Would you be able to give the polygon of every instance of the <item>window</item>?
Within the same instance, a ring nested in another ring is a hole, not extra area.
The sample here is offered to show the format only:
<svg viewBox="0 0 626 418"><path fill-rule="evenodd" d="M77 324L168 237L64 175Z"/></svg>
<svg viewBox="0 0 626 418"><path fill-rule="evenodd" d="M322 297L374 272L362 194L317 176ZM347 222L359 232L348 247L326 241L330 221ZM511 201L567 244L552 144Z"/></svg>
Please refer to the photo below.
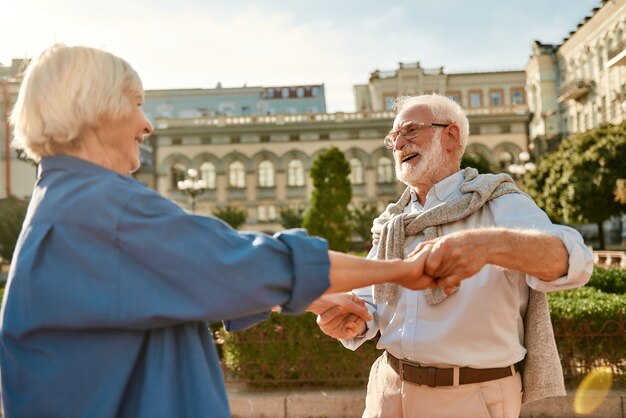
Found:
<svg viewBox="0 0 626 418"><path fill-rule="evenodd" d="M264 160L259 164L258 173L258 181L260 187L275 187L275 175L274 166L272 162L268 160Z"/></svg>
<svg viewBox="0 0 626 418"><path fill-rule="evenodd" d="M200 172L201 178L206 184L208 189L216 189L216 172L215 167L211 162L205 162L200 165Z"/></svg>
<svg viewBox="0 0 626 418"><path fill-rule="evenodd" d="M384 107L386 111L392 111L393 109L394 102L396 97L395 94L383 94Z"/></svg>
<svg viewBox="0 0 626 418"><path fill-rule="evenodd" d="M277 218L277 211L275 205L260 205L257 209L257 213L258 221L261 222L275 221Z"/></svg>
<svg viewBox="0 0 626 418"><path fill-rule="evenodd" d="M363 184L364 181L363 176L363 165L360 159L354 157L349 160L351 171L350 176L350 180L352 184Z"/></svg>
<svg viewBox="0 0 626 418"><path fill-rule="evenodd" d="M493 107L501 106L503 104L502 101L503 92L499 89L497 89L497 90L491 90L490 93L490 105Z"/></svg>
<svg viewBox="0 0 626 418"><path fill-rule="evenodd" d="M288 98L290 94L290 92L289 88L286 88L286 87L281 90L281 94L282 98Z"/></svg>
<svg viewBox="0 0 626 418"><path fill-rule="evenodd" d="M387 157L382 157L378 160L377 167L377 183L393 183L393 163L391 159Z"/></svg>
<svg viewBox="0 0 626 418"><path fill-rule="evenodd" d="M461 92L459 91L448 91L447 94L448 97L455 102L460 105L462 105L461 100Z"/></svg>
<svg viewBox="0 0 626 418"><path fill-rule="evenodd" d="M268 205L267 209L268 215L268 219L271 221L273 221L277 219L277 211L275 206L273 205Z"/></svg>
<svg viewBox="0 0 626 418"><path fill-rule="evenodd" d="M300 187L304 186L304 171L302 161L298 159L293 159L288 164L288 186L295 187Z"/></svg>
<svg viewBox="0 0 626 418"><path fill-rule="evenodd" d="M511 90L512 102L515 105L519 105L524 104L525 100L524 93L523 89L519 88L517 88Z"/></svg>
<svg viewBox="0 0 626 418"><path fill-rule="evenodd" d="M482 105L482 92L478 91L471 91L469 92L470 104L469 102L470 107L481 107Z"/></svg>
<svg viewBox="0 0 626 418"><path fill-rule="evenodd" d="M234 161L236 162L231 163L229 167L229 186L233 188L245 188L245 168L243 164L239 161Z"/></svg>
<svg viewBox="0 0 626 418"><path fill-rule="evenodd" d="M184 181L185 179L187 169L184 164L180 163L174 163L170 169L170 177L171 181L170 185L172 190L177 190L177 186L179 181Z"/></svg>

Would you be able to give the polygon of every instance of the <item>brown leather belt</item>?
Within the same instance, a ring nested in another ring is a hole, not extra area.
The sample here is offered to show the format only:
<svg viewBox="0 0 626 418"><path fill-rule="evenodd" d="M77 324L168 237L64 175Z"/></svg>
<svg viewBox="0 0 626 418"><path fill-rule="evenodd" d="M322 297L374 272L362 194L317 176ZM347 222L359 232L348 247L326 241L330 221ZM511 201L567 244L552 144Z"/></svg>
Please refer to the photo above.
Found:
<svg viewBox="0 0 626 418"><path fill-rule="evenodd" d="M394 371L404 380L408 382L420 385L427 385L431 387L444 386L454 386L454 368L449 368L423 367L415 363L399 359L387 352L387 361ZM463 367L459 367L459 384L465 384L485 382L511 376L515 373L515 366L509 366L500 368L478 369Z"/></svg>

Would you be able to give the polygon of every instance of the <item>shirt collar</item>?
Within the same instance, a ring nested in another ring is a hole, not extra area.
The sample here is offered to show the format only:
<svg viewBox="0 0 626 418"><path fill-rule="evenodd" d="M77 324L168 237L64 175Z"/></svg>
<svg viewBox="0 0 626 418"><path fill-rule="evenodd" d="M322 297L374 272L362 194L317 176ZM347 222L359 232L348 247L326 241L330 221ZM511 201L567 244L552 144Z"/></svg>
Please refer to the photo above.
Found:
<svg viewBox="0 0 626 418"><path fill-rule="evenodd" d="M438 203L446 200L451 194L455 192L459 193L459 188L464 179L463 170L460 170L435 184L427 194L424 208L428 208L434 203ZM420 205L416 194L412 188L410 192L412 204Z"/></svg>
<svg viewBox="0 0 626 418"><path fill-rule="evenodd" d="M117 174L110 170L101 166L92 163L86 160L68 155L64 154L59 154L54 156L42 158L39 164L39 176L43 175L51 171L65 170L76 171L95 174Z"/></svg>

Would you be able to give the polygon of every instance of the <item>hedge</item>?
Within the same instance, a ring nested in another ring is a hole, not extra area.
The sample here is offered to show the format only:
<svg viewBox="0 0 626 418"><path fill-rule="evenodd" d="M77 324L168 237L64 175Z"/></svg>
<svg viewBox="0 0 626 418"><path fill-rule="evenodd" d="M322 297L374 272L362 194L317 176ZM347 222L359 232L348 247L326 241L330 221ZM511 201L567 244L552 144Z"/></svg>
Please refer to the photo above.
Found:
<svg viewBox="0 0 626 418"><path fill-rule="evenodd" d="M306 314L298 317L276 314L272 314L268 320L248 330L235 333L225 333L223 349L227 381L244 381L253 385L266 387L313 386L361 386L366 382L371 364L382 353L375 348L375 341L367 342L354 352L345 348L338 342L321 333L312 314ZM626 280L626 270L596 268L589 284L585 287L573 290L548 293L551 314L566 376L570 383L575 383L590 367L599 362L607 362L619 368L618 373L625 374L624 366L619 360L626 357L626 346L623 335L619 336L600 337L591 335L609 321L613 321L603 330L613 333L618 325L614 320L622 313L626 320L626 295L624 291ZM586 334L583 338L578 333Z"/></svg>

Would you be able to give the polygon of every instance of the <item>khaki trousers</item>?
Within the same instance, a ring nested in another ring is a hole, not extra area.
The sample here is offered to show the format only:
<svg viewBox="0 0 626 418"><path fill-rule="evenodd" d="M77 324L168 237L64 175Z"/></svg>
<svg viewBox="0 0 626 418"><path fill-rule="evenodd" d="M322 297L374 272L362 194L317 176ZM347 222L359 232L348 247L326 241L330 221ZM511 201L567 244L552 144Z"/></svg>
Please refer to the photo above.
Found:
<svg viewBox="0 0 626 418"><path fill-rule="evenodd" d="M522 391L520 374L486 382L455 386L437 387L433 388L402 381L396 373L387 362L386 352L376 360L371 369L367 390L366 403L366 408L363 414L363 418L417 418L421 417L430 418L448 417L453 418L472 418L519 417L521 406Z"/></svg>

